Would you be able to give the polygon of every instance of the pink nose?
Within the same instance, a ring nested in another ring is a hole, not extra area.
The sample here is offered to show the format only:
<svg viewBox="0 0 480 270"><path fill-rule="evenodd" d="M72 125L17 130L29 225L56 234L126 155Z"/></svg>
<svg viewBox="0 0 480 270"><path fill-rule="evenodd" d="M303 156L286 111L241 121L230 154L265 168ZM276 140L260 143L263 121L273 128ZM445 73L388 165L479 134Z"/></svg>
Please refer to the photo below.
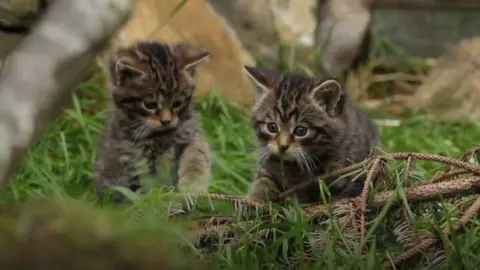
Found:
<svg viewBox="0 0 480 270"><path fill-rule="evenodd" d="M289 147L288 143L287 145L279 145L279 149L281 152L285 152Z"/></svg>

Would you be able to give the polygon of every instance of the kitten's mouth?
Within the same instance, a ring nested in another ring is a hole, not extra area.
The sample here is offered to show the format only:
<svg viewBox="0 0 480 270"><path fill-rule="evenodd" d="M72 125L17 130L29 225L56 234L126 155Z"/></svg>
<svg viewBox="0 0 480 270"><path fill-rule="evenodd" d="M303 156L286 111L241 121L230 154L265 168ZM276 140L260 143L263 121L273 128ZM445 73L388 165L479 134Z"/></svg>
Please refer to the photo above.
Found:
<svg viewBox="0 0 480 270"><path fill-rule="evenodd" d="M178 123L178 118L173 114L169 112L167 112L163 111L158 114L153 115L148 118L145 119L145 121L146 125L155 130L159 131L172 129L176 127Z"/></svg>
<svg viewBox="0 0 480 270"><path fill-rule="evenodd" d="M277 147L269 147L270 153L278 158L283 158L283 159L288 161L292 161L296 160L296 158L297 154L295 152L291 151L288 150L290 149L284 150L283 150Z"/></svg>
<svg viewBox="0 0 480 270"><path fill-rule="evenodd" d="M177 126L177 122L162 123L161 121L156 121L151 119L147 119L145 122L147 126L156 131L157 131L169 130L174 128Z"/></svg>

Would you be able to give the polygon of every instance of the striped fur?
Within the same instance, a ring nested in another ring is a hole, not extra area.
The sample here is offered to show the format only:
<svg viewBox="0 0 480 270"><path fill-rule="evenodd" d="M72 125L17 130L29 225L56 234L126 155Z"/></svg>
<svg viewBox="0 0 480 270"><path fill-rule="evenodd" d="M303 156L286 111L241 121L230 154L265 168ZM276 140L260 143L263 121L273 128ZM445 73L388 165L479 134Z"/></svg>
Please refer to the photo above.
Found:
<svg viewBox="0 0 480 270"><path fill-rule="evenodd" d="M102 200L107 189L115 185L126 187L138 192L146 192L143 178L153 178L153 183L174 186L182 192L207 192L210 177L211 157L209 144L205 138L197 117L192 99L195 88L195 70L197 65L208 59L210 53L184 43L173 45L144 41L120 49L111 56L109 64L109 89L112 100L112 108L105 126L95 164L95 180L98 200ZM116 201L123 201L124 197L121 193L113 191L113 196ZM170 177L172 167L175 173Z"/></svg>
<svg viewBox="0 0 480 270"><path fill-rule="evenodd" d="M341 168L353 163L360 162L369 155L374 148L381 145L380 139L375 126L361 110L349 100L347 94L336 80L327 78L320 79L294 74L280 73L246 66L246 72L256 85L258 98L252 109L251 119L258 143L259 156L258 161L259 167L248 195L249 199L255 201L267 201L274 195L302 182L319 176L329 171ZM360 178L354 181L350 177L341 181L334 179L327 179L332 194L337 198L354 196L359 194L363 186L364 179ZM317 202L319 198L319 184L314 184L309 188L295 194L301 203ZM283 166L279 160L283 159Z"/></svg>

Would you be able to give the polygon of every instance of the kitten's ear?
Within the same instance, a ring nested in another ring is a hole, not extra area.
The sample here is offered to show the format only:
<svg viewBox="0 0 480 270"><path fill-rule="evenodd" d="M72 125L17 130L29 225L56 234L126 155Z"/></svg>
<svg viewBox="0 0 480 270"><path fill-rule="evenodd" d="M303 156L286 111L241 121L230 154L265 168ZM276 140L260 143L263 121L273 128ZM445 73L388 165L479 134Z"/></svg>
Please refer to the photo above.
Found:
<svg viewBox="0 0 480 270"><path fill-rule="evenodd" d="M211 54L207 51L198 47L182 42L177 44L173 45L172 50L174 54L178 58L179 62L180 68L187 70L189 70L195 67L199 64L210 60Z"/></svg>
<svg viewBox="0 0 480 270"><path fill-rule="evenodd" d="M127 81L143 77L147 74L142 70L140 69L138 61L133 57L125 55L118 55L112 57L110 63L110 75L114 81L118 86L123 85Z"/></svg>
<svg viewBox="0 0 480 270"><path fill-rule="evenodd" d="M338 105L343 93L343 89L339 82L333 79L329 79L322 82L317 85L313 89L311 93L312 97L318 105L324 107L327 114L331 116L335 116L337 111L337 105Z"/></svg>
<svg viewBox="0 0 480 270"><path fill-rule="evenodd" d="M273 73L266 70L264 70L256 68L249 66L244 66L244 70L245 70L249 78L256 84L257 88L257 95L260 95L265 93L269 91L273 88L274 77Z"/></svg>

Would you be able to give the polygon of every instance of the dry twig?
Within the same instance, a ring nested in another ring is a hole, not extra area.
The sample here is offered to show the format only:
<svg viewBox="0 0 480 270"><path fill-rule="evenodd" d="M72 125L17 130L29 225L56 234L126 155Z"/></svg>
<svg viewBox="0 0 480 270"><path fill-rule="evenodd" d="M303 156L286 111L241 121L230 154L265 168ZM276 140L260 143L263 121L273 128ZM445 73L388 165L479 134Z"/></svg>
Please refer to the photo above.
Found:
<svg viewBox="0 0 480 270"><path fill-rule="evenodd" d="M466 169L457 169L459 170L454 170L447 172L443 172L434 177L430 182L433 183L435 183L443 181L450 179L452 179L458 176L465 174L471 174L471 171Z"/></svg>
<svg viewBox="0 0 480 270"><path fill-rule="evenodd" d="M385 267L392 267L406 261L412 257L426 250L427 248L441 240L437 237L430 237L420 242L419 244L405 252L390 260L385 261L383 265ZM476 215L480 214L480 198L477 199L472 205L464 214L454 227L454 231L458 231ZM448 236L452 233L447 226L444 230L445 235Z"/></svg>
<svg viewBox="0 0 480 270"><path fill-rule="evenodd" d="M480 188L480 177L470 177L472 178L450 180L438 183L421 185L404 190L407 198L410 203L416 203L438 199L447 198L460 195L476 194ZM388 198L396 193L396 191L386 191L376 194L374 197L368 204L368 208L376 209L382 206L387 202ZM322 215L322 214L329 210L327 205L316 205L314 206L305 208L304 211L306 213ZM332 206L337 206L352 203L358 198L347 198L341 200L335 201ZM401 202L401 198L396 198L395 204Z"/></svg>
<svg viewBox="0 0 480 270"><path fill-rule="evenodd" d="M468 160L473 156L471 155L480 154L480 147L476 147L474 148L466 151L460 156L459 160L463 161L464 162L468 162ZM453 168L454 166L447 164L444 169L443 174L448 175L446 174L452 173ZM443 176L440 173L439 178ZM434 181L433 179L432 181Z"/></svg>
<svg viewBox="0 0 480 270"><path fill-rule="evenodd" d="M331 209L342 218L345 217L349 220L359 220L359 222L354 222L353 226L344 224L344 226L350 227L359 233L360 242L365 243L365 221L367 210L377 209L386 204L390 197L397 194L397 190L380 192L374 195L372 199L368 200L369 186L378 177L379 173L383 173L386 158L406 160L405 165L405 171L403 184L407 187L409 176L414 160L429 160L451 166L452 170L435 177L431 181L436 181L404 189L405 196L409 204L413 204L440 199L450 198L458 196L479 193L480 189L480 176L476 176L480 171L480 167L463 161L439 155L420 153L391 153L386 155L376 156L362 173L366 173L366 179L361 195L353 198L347 198L335 201L330 205L316 205L302 209L304 214L319 217L327 213ZM411 249L407 252L402 254L390 261L384 263L385 267L400 263L424 250L437 242L439 238L429 237L422 237L416 231L407 209L403 206L402 215L405 220L397 228L397 232L405 232L409 235L397 239ZM238 196L229 196L217 194L179 194L185 196L202 197L236 203L259 208L266 207L266 205L252 202ZM219 232L221 226L231 223L235 224L239 220L223 217L216 217L202 223L203 232L208 235ZM319 178L337 177L365 168L365 162L349 166L343 169L331 172ZM480 211L480 198L475 203L467 210L455 228L457 230ZM275 201L283 200L297 191L309 185L313 182L307 182L296 186L281 194ZM393 202L394 207L402 206L402 197L396 197ZM473 174L472 177L457 179L453 178L465 174ZM232 231L227 229L227 235L233 235ZM355 211L358 218L353 218ZM479 150L473 150L469 153L474 153ZM239 223L244 224L245 220ZM266 204L271 207L271 203ZM346 228L341 227L342 231Z"/></svg>
<svg viewBox="0 0 480 270"><path fill-rule="evenodd" d="M480 166L477 166L461 161L449 157L432 154L421 153L415 152L399 152L395 153L391 153L385 156L395 159L401 159L405 160L410 158L418 160L428 160L446 164L449 165L466 170L472 173L476 173L480 174ZM334 177L338 177L362 168L364 164L362 163L358 163L349 166L342 169L336 170L319 177L319 179ZM313 179L310 181L304 182L296 186L295 186L279 195L273 202L279 201L285 199L293 194L298 191L306 188L313 183L318 179Z"/></svg>
<svg viewBox="0 0 480 270"><path fill-rule="evenodd" d="M208 198L212 200L216 200L220 201L231 202L235 204L243 205L248 206L259 208L259 207L263 207L265 205L259 203L247 200L245 197L241 196L236 196L220 194L210 193L173 193L174 196L186 197L195 198Z"/></svg>
<svg viewBox="0 0 480 270"><path fill-rule="evenodd" d="M337 177L347 174L360 169L363 168L364 164L362 163L357 163L341 169L333 171L324 175L318 178L323 179ZM292 195L296 192L298 191L306 188L313 183L314 183L319 180L313 179L315 180L304 182L282 193L276 198L271 201L276 202L283 200Z"/></svg>
<svg viewBox="0 0 480 270"><path fill-rule="evenodd" d="M359 208L359 215L360 237L360 242L363 243L365 239L365 214L367 209L367 205L368 195L370 183L372 183L377 176L380 170L382 159L377 157L368 171L364 185L363 189L360 195Z"/></svg>

